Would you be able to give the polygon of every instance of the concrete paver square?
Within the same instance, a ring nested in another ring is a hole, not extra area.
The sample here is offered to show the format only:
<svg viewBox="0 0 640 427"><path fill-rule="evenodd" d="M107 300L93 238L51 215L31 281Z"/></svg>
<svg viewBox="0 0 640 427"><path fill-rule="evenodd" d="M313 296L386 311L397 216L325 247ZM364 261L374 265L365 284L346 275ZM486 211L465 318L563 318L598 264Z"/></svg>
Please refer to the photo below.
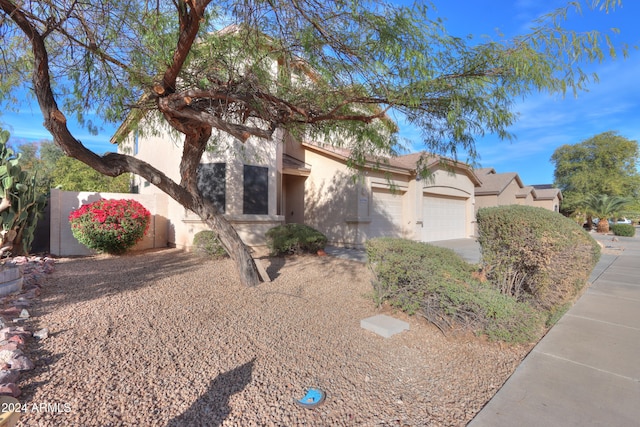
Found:
<svg viewBox="0 0 640 427"><path fill-rule="evenodd" d="M405 322L386 315L377 315L361 320L361 327L384 337L388 338L405 330L409 330L409 324Z"/></svg>

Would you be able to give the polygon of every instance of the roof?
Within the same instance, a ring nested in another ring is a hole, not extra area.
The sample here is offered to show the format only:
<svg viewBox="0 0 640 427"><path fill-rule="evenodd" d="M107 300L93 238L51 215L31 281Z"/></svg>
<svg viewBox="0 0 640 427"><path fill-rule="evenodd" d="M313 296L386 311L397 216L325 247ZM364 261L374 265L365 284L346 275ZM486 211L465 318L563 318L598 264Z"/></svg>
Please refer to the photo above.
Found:
<svg viewBox="0 0 640 427"><path fill-rule="evenodd" d="M537 193L533 186L526 186L522 188L521 188L516 195L516 198L525 198L529 195L531 194L534 198L537 198Z"/></svg>
<svg viewBox="0 0 640 427"><path fill-rule="evenodd" d="M560 200L564 199L563 198L562 194L560 189L556 188L543 188L541 189L536 189L536 200L553 200L556 196Z"/></svg>
<svg viewBox="0 0 640 427"><path fill-rule="evenodd" d="M518 174L514 172L502 173L496 173L495 172L481 175L482 183L479 188L476 188L475 193L477 195L499 195L514 179L520 188L523 188L524 186Z"/></svg>
<svg viewBox="0 0 640 427"><path fill-rule="evenodd" d="M418 173L419 163L422 162L421 166L429 169L439 164L463 170L467 176L471 179L475 186L479 186L481 181L469 165L446 158L425 152L418 152L390 158L372 156L366 159L364 167L376 169L408 175L415 175ZM302 147L320 152L328 156L336 158L343 161L347 161L350 157L350 149L328 146L311 143L302 143Z"/></svg>
<svg viewBox="0 0 640 427"><path fill-rule="evenodd" d="M494 168L477 168L473 170L478 176L482 177L489 174L496 174L496 172Z"/></svg>

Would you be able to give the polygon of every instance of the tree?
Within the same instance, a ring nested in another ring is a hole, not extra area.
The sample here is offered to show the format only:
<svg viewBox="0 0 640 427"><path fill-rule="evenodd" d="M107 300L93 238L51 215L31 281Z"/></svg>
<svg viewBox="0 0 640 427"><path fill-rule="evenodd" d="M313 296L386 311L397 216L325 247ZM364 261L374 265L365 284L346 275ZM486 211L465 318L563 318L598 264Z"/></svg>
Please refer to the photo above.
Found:
<svg viewBox="0 0 640 427"><path fill-rule="evenodd" d="M56 167L52 176L52 186L67 191L82 191L105 192L126 193L130 192L130 182L129 175L125 174L114 177L110 177L102 174L85 164L73 158L64 156L56 162Z"/></svg>
<svg viewBox="0 0 640 427"><path fill-rule="evenodd" d="M56 168L56 163L60 158L64 157L64 152L56 145L51 141L44 140L42 141L22 144L17 147L18 152L21 156L21 167L35 176L36 190L39 194L47 194L52 186L53 180L53 175Z"/></svg>
<svg viewBox="0 0 640 427"><path fill-rule="evenodd" d="M392 153L397 146L397 130L385 115L391 110L397 111L422 130L422 139L428 151L454 156L461 150L475 156L474 137L490 131L509 138L507 127L514 122L513 99L540 90L559 92L582 89L592 78L580 70L580 63L602 59L605 52L616 52L608 38L594 32L580 33L563 28L563 21L581 5L575 1L540 18L530 34L507 40L477 42L448 35L439 21L430 20L425 5L399 6L382 0L325 2L314 0L221 0L182 0L149 2L105 0L86 2L0 0L3 38L0 95L10 99L10 89L29 75L48 130L63 151L109 177L131 172L143 177L199 216L217 233L232 258L236 261L243 283L257 284L258 274L249 252L227 220L198 192L196 171L207 144L216 144L216 133L227 134L242 141L270 139L276 131L289 132L300 139L334 135L333 141L349 141L354 164L361 164L368 153ZM142 117L158 117L158 122L184 135L179 182L175 182L154 167L129 155L110 153L101 156L89 150L68 131L66 114L75 114L81 123L89 107L107 120L120 122L128 115L131 127ZM587 5L608 11L618 6L620 0L587 1ZM222 22L236 24L235 31L219 31Z"/></svg>
<svg viewBox="0 0 640 427"><path fill-rule="evenodd" d="M563 192L563 210L570 213L581 207L585 197L603 195L636 198L640 195L640 175L636 169L640 153L637 141L630 140L612 131L599 134L577 144L573 145L564 145L555 150L550 161L555 164L554 178L555 184Z"/></svg>
<svg viewBox="0 0 640 427"><path fill-rule="evenodd" d="M584 199L580 206L591 217L598 218L597 231L601 233L607 233L609 230L609 224L608 220L610 217L617 216L629 203L629 199L617 196L599 195L590 195Z"/></svg>

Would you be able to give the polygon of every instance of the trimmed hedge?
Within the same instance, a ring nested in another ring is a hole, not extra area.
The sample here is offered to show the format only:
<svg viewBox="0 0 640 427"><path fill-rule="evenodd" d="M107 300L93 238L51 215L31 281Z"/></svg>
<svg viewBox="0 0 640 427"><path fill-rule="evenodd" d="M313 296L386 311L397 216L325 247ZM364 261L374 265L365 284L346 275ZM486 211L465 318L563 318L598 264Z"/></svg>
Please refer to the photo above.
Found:
<svg viewBox="0 0 640 427"><path fill-rule="evenodd" d="M629 224L615 224L611 225L610 230L615 234L613 235L620 236L631 237L635 236L635 228L633 225Z"/></svg>
<svg viewBox="0 0 640 427"><path fill-rule="evenodd" d="M600 247L594 239L572 220L554 212L542 208L516 205L480 209L477 214L479 241L481 245L483 262L488 279L502 292L516 297L521 301L529 301L549 313L555 312L560 307L573 300L585 284L600 255Z"/></svg>
<svg viewBox="0 0 640 427"><path fill-rule="evenodd" d="M474 277L475 267L467 263L453 251L424 243L404 239L388 238L376 238L366 242L366 249L371 268L375 275L374 286L374 298L379 305L386 302L410 314L418 313L437 326L444 332L451 329L462 328L486 334L490 339L512 342L529 342L538 338L544 320L527 302L517 302L514 298L502 294L487 284L482 282Z"/></svg>
<svg viewBox="0 0 640 427"><path fill-rule="evenodd" d="M211 230L204 230L194 234L193 243L192 251L199 255L217 258L227 257L228 255L224 247L221 243L216 233Z"/></svg>
<svg viewBox="0 0 640 427"><path fill-rule="evenodd" d="M266 233L267 245L272 255L295 254L306 253L315 253L319 250L324 249L327 242L326 236L314 228L301 224L292 223L271 228Z"/></svg>

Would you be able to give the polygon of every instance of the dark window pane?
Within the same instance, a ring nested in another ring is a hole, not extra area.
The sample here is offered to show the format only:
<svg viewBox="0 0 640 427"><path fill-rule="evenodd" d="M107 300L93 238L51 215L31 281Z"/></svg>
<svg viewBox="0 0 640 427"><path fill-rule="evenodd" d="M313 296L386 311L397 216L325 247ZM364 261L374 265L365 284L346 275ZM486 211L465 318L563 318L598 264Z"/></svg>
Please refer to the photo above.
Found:
<svg viewBox="0 0 640 427"><path fill-rule="evenodd" d="M243 204L243 214L268 214L268 167L249 166L244 165L244 181Z"/></svg>
<svg viewBox="0 0 640 427"><path fill-rule="evenodd" d="M197 177L198 179L198 188L204 198L212 203L216 206L220 213L225 213L226 191L226 163L208 163L208 164L199 164Z"/></svg>

